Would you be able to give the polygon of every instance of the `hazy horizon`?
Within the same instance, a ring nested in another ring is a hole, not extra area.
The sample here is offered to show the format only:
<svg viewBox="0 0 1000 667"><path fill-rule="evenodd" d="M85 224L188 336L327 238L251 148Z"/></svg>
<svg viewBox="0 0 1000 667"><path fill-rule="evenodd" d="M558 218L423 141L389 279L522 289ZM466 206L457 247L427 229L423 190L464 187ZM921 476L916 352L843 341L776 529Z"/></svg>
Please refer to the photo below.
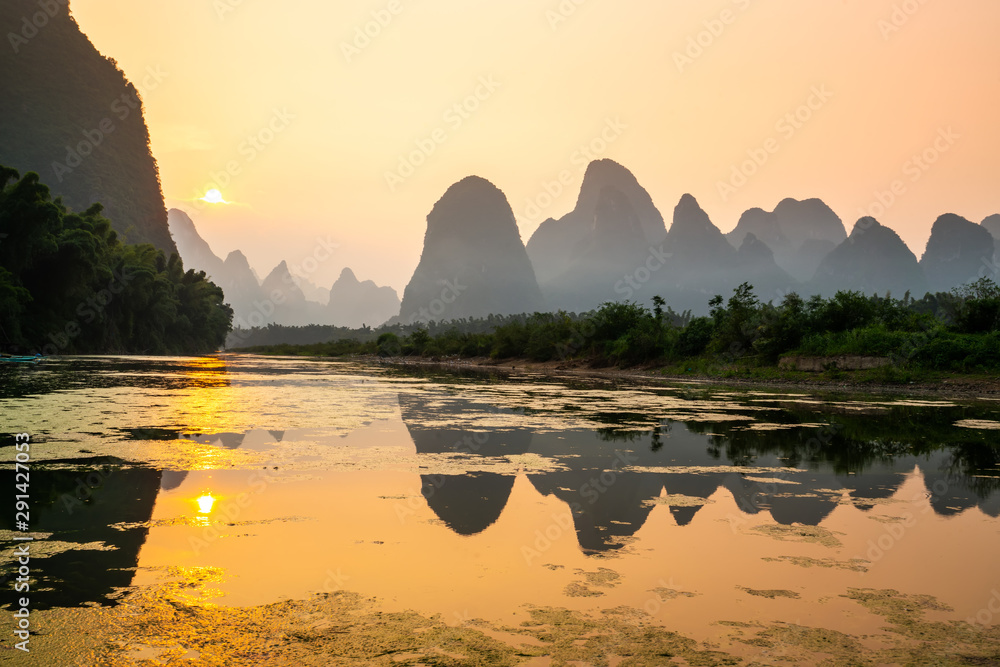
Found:
<svg viewBox="0 0 1000 667"><path fill-rule="evenodd" d="M983 62L1000 62L1000 47L989 32L1000 17L1000 4L969 0L951 4L883 1L803 7L745 0L620 6L597 2L409 3L404 0L334 7L300 0L278 6L232 0L133 5L101 0L73 0L72 14L101 53L115 59L141 93L167 206L187 211L217 255L241 248L262 278L283 259L293 266L313 252L319 238L338 244L338 252L308 278L328 288L344 267L401 293L419 260L428 211L451 184L472 173L490 180L508 196L524 243L543 220L572 210L589 159L612 158L633 172L667 220L682 193L692 193L722 232L729 231L748 207L771 209L784 197L824 199L850 229L865 210L896 231L919 258L937 215L953 212L976 222L1000 210L991 151L1000 138L991 103L1000 98L1000 75L983 75ZM741 186L722 193L734 166L770 150L765 161ZM401 158L433 144L435 150L411 173L399 171ZM897 179L903 187L883 213L872 207ZM202 205L196 201L214 184L231 204ZM563 171L562 191L547 205L547 183L557 182ZM940 158L923 168L912 159L925 151Z"/></svg>

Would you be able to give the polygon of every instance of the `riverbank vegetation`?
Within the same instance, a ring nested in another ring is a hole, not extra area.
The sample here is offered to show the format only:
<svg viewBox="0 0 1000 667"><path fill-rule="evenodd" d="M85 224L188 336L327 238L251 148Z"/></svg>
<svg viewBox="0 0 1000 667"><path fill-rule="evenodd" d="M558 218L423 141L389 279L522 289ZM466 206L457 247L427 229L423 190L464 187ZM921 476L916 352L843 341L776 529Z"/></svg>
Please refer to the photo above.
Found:
<svg viewBox="0 0 1000 667"><path fill-rule="evenodd" d="M831 358L826 370L837 372L835 357L878 357L880 379L905 381L914 373L935 372L986 374L1000 372L1000 286L985 278L948 293L928 294L918 300L906 295L901 299L843 291L828 299L816 296L806 300L791 292L778 304L760 302L749 283L739 286L727 300L718 295L709 301L710 315L702 317L676 313L657 297L652 310L632 302L607 303L589 314L547 313L476 320L346 331L326 342L306 344L265 344L240 350L265 354L324 356L367 355L390 357L525 359L532 362L581 361L593 366L658 367L677 374L765 374L778 368L782 359L800 356ZM289 329L242 332L243 340L252 344L255 338L288 336Z"/></svg>
<svg viewBox="0 0 1000 667"><path fill-rule="evenodd" d="M59 199L53 200L48 189L34 172L21 177L16 171L0 166L0 350L24 354L130 353L135 354L199 354L219 350L231 327L232 309L224 303L223 292L201 272L185 271L177 254L169 258L150 244L129 245L121 242L98 203L82 212L70 212Z"/></svg>

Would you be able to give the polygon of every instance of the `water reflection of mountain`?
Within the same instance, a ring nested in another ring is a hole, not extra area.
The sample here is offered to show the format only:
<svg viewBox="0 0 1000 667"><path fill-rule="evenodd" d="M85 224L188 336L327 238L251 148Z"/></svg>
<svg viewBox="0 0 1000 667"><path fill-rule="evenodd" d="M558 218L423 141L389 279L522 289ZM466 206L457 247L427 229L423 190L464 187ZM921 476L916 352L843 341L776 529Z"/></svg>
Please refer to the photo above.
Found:
<svg viewBox="0 0 1000 667"><path fill-rule="evenodd" d="M456 426L496 411L488 405L461 398L404 394L399 397L403 419L420 453L463 452L491 456L531 452L557 460L567 469L527 475L539 494L556 496L571 509L580 548L593 552L617 549L644 524L658 495L687 497L667 506L679 526L688 525L704 505L697 503L724 487L733 495L740 510L748 514L767 512L777 523L818 525L841 503L844 492L864 512L893 495L916 469L923 476L929 506L940 515L955 514L974 507L993 517L1000 515L1000 480L994 476L1000 449L978 432L956 433L954 422L967 416L962 408L879 408L876 414L827 414L820 420L813 410L789 410L776 415L785 422L774 430L756 430L744 422L668 422L641 432L578 430L531 433L528 429L464 430ZM479 473L460 476L422 475L423 491L431 509L453 530L465 535L477 533L496 521L505 506L515 479L511 476ZM779 469L768 473L740 472L739 467ZM678 469L667 472L635 472L643 467ZM704 472L683 472L686 467L700 468Z"/></svg>
<svg viewBox="0 0 1000 667"><path fill-rule="evenodd" d="M32 577L38 580L32 587L32 609L79 606L89 602L108 603L108 597L117 589L131 585L140 550L147 537L148 527L129 527L128 524L144 524L150 520L161 481L161 471L143 468L124 468L119 461L103 458L67 462L53 461L49 464L72 463L74 470L34 467L31 471L31 500L30 525L32 532L53 533L47 542L68 542L73 548L42 558L31 558ZM2 470L0 474L0 488L14 489L14 470ZM52 547L44 541L31 542L30 550L41 555ZM0 526L11 531L13 516L5 513ZM173 473L174 480L185 473Z"/></svg>
<svg viewBox="0 0 1000 667"><path fill-rule="evenodd" d="M508 429L474 430L458 428L452 425L462 423L462 413L495 411L491 406L457 398L432 399L410 394L399 394L399 401L402 417L418 453L465 453L482 456L497 456L522 454L528 451L532 438L531 432L525 429ZM497 520L506 504L515 480L514 476L489 473L477 473L469 475L421 475L421 491L430 507L441 520L458 534L469 535L480 532ZM443 417L448 427L430 426L441 422Z"/></svg>

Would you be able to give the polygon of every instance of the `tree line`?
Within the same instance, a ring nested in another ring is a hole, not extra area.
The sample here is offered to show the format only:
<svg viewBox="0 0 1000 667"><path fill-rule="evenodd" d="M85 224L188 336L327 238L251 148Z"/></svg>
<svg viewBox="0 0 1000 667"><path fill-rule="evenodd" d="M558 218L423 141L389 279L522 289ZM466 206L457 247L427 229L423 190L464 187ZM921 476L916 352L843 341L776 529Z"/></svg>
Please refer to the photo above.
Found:
<svg viewBox="0 0 1000 667"><path fill-rule="evenodd" d="M639 366L654 365L682 372L774 367L786 355L836 356L849 355L889 357L893 362L887 374L898 368L986 373L1000 369L1000 286L986 278L946 293L928 294L917 300L906 294L901 299L844 290L827 299L816 295L807 300L792 292L779 303L761 302L748 282L738 286L727 300L720 295L711 299L709 316L691 317L690 311L678 315L659 297L654 297L652 309L633 302L610 302L589 313L541 313L453 323L433 323L427 327L365 329L324 342L305 345L275 344L249 348L261 353L330 356L353 354L392 356L520 358L538 362L557 360L585 360L595 365Z"/></svg>
<svg viewBox="0 0 1000 667"><path fill-rule="evenodd" d="M98 203L82 212L71 212L32 171L21 177L16 170L0 166L0 345L7 353L34 354L128 353L133 354L200 354L219 350L231 328L232 310L225 302L222 290L206 278L204 272L185 271L181 259L174 253L168 258L151 244L123 244Z"/></svg>

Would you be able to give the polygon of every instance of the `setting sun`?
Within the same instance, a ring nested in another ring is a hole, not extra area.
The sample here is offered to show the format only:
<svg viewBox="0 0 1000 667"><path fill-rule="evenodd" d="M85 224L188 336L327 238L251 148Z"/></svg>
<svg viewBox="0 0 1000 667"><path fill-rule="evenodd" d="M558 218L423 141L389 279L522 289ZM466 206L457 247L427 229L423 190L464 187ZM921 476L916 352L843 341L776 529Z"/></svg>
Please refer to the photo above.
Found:
<svg viewBox="0 0 1000 667"><path fill-rule="evenodd" d="M225 200L221 193L218 189L209 189L201 199L203 201L215 204L228 204L229 202Z"/></svg>

